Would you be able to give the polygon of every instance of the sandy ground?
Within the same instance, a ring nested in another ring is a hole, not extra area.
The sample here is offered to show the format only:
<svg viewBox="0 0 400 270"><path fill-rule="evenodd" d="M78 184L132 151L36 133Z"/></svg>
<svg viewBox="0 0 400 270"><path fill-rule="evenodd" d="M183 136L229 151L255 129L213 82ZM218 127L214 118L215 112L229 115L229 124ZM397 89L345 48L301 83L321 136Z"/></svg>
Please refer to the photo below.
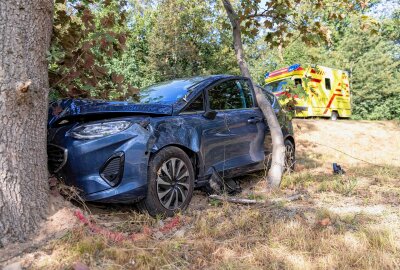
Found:
<svg viewBox="0 0 400 270"><path fill-rule="evenodd" d="M345 120L339 121L298 119L293 122L295 131L297 163L296 171L293 175L285 176L283 186L277 194L267 195L283 197L299 193L307 194L307 199L290 203L285 206L285 212L281 215L287 215L291 218L300 214L311 224L318 223L317 209L324 209L338 215L368 215L375 221L371 225L381 228L386 228L393 233L395 244L400 247L400 122L376 121L355 121ZM59 239L75 228L83 226L74 214L76 206L52 196L48 218L37 235L31 237L27 243L10 245L7 249L0 249L0 266L15 263L18 270L22 267L48 269L38 262L48 261L52 263L51 269L69 269L68 262L61 263L60 254L55 245L48 245L49 241ZM135 207L106 206L89 206L94 219L101 227L113 228L118 224L118 229L125 233L139 231L144 224L155 230L166 225L136 212ZM264 196L265 182L261 173L239 178L243 191L239 196L247 198L251 196ZM202 191L196 191L188 211L187 219L191 221L196 215L215 211L215 206ZM347 174L342 177L332 176L332 163L339 163ZM152 239L163 237L159 229L152 237ZM292 257L283 257L279 259L288 263ZM290 263L283 268L294 268ZM133 223L131 215L136 216ZM102 269L100 266L92 269Z"/></svg>
<svg viewBox="0 0 400 270"><path fill-rule="evenodd" d="M377 121L358 121L344 120L340 121L312 120L296 119L293 123L295 131L296 143L298 147L299 165L307 164L307 160L315 162L316 167L327 167L335 162L344 164L345 166L364 165L369 164L356 159L357 158L374 164L400 166L400 126L399 122ZM341 151L354 157L353 158L343 154Z"/></svg>
<svg viewBox="0 0 400 270"><path fill-rule="evenodd" d="M18 261L18 258L25 257L39 249L44 245L51 240L60 238L73 228L79 225L77 220L73 213L77 208L67 201L59 194L55 196L50 194L49 203L48 216L37 233L33 235L24 243L13 243L7 246L7 248L0 249L0 266L11 263L9 261Z"/></svg>

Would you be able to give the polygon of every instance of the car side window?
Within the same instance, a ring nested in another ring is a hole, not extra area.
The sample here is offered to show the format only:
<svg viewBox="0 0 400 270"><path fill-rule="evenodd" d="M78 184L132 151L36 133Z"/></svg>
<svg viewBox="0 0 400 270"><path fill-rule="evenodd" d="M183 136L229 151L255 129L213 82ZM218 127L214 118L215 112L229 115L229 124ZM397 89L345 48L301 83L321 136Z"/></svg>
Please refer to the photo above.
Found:
<svg viewBox="0 0 400 270"><path fill-rule="evenodd" d="M236 80L230 80L222 83L208 90L209 104L211 110L222 110L237 109L246 108L246 100L243 91L239 87Z"/></svg>
<svg viewBox="0 0 400 270"><path fill-rule="evenodd" d="M204 107L204 99L203 94L201 94L184 110L185 114L187 112L203 112L205 110Z"/></svg>
<svg viewBox="0 0 400 270"><path fill-rule="evenodd" d="M243 92L245 99L246 103L246 107L249 108L255 107L254 106L254 104L253 93L249 84L249 81L247 80L241 80L239 81L238 82L239 86Z"/></svg>
<svg viewBox="0 0 400 270"><path fill-rule="evenodd" d="M271 105L275 104L274 103L274 98L271 94L267 93L265 94L267 98Z"/></svg>
<svg viewBox="0 0 400 270"><path fill-rule="evenodd" d="M274 105L274 95L268 92L268 90L264 90L263 88L259 87L258 87L264 94L267 99L272 106Z"/></svg>
<svg viewBox="0 0 400 270"><path fill-rule="evenodd" d="M276 99L276 98L273 94L269 93L267 93L267 97L270 102L271 106L275 109L277 109L279 105L277 104L279 104Z"/></svg>

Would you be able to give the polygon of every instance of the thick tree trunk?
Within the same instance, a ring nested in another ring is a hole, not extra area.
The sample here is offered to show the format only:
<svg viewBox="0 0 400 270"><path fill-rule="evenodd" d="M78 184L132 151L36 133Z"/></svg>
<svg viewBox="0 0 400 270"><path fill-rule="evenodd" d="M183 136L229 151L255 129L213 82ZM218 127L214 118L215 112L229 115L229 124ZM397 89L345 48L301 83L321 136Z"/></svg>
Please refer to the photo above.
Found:
<svg viewBox="0 0 400 270"><path fill-rule="evenodd" d="M274 188L279 186L281 181L282 175L284 170L285 148L283 136L281 128L274 111L264 94L256 87L251 77L245 57L241 35L240 22L238 16L234 10L229 0L222 0L225 9L232 26L235 53L242 75L251 79L256 95L257 102L265 117L271 133L273 150L272 153L272 160L270 169L268 173L268 182L270 186Z"/></svg>
<svg viewBox="0 0 400 270"><path fill-rule="evenodd" d="M0 246L13 241L23 241L29 233L33 232L45 215L47 208L47 178L46 130L48 86L48 68L46 58L46 53L49 47L52 26L53 8L53 0L0 0L0 7Z"/></svg>

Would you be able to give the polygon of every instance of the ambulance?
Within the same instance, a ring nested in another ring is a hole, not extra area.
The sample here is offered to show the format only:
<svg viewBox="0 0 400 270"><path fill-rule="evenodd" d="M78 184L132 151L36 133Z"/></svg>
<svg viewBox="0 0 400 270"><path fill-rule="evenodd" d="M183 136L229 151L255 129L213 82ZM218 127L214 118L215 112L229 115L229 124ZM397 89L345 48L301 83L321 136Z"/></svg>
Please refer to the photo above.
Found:
<svg viewBox="0 0 400 270"><path fill-rule="evenodd" d="M265 88L275 94L280 103L285 103L285 99L279 97L285 96L290 98L291 96L287 89L288 80L293 80L295 85L301 85L305 92L305 97L300 98L297 96L292 97L296 100L295 111L295 117L328 117L336 121L339 117L343 118L347 118L351 116L351 98L349 82L349 74L345 71L322 66L310 65L303 66L299 64L294 65L276 70L272 72L266 73L265 78L266 83Z"/></svg>

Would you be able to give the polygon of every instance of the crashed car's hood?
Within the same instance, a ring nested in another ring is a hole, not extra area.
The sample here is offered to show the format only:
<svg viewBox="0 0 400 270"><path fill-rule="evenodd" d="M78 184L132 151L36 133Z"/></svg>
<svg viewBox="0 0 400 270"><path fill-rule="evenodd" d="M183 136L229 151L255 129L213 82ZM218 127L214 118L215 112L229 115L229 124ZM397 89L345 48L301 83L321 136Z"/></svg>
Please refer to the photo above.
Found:
<svg viewBox="0 0 400 270"><path fill-rule="evenodd" d="M88 116L109 114L112 115L147 114L154 115L171 115L173 111L172 105L152 104L144 104L127 102L117 101L94 100L78 99L64 99L59 101L50 103L49 109L48 122L49 126L64 119L68 119L81 116Z"/></svg>

